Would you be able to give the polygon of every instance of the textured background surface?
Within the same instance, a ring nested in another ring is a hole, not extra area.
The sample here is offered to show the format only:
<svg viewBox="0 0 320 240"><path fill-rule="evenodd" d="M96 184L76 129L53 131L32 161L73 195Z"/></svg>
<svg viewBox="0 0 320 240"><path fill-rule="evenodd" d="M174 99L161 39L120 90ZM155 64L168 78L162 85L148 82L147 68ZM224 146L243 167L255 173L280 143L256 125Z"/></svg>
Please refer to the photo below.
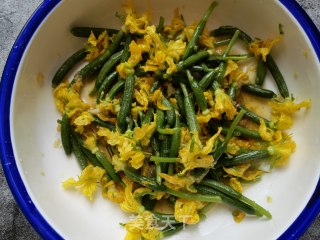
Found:
<svg viewBox="0 0 320 240"><path fill-rule="evenodd" d="M42 1L38 0L0 0L0 76L1 76L9 51L20 31L33 12ZM9 189L4 176L2 167L0 167L0 240L8 239L12 240L21 239L41 239L32 228L16 204ZM306 11L315 23L319 30L320 28L320 0L296 0ZM309 240L320 239L320 215L300 239L304 240Z"/></svg>

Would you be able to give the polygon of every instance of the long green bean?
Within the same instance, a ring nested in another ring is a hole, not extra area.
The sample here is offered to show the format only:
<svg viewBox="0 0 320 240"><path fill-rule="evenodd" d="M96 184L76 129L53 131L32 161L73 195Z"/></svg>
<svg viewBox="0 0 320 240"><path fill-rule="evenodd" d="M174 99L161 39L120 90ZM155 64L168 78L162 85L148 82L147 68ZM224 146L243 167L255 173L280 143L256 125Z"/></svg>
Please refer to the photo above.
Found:
<svg viewBox="0 0 320 240"><path fill-rule="evenodd" d="M61 125L61 137L62 145L66 154L69 155L71 154L72 150L72 148L70 136L70 129L69 118L67 114L64 114L62 118Z"/></svg>
<svg viewBox="0 0 320 240"><path fill-rule="evenodd" d="M87 53L87 49L85 48L79 50L73 54L67 59L65 61L59 68L55 74L52 80L52 87L54 88L58 86L64 79L68 72L80 61L85 57Z"/></svg>
<svg viewBox="0 0 320 240"><path fill-rule="evenodd" d="M98 70L109 58L115 52L119 46L121 42L124 35L125 34L121 31L119 31L116 36L115 40L113 42L109 47L102 55L95 59L91 62L83 67L75 77L74 81L78 79L85 79Z"/></svg>
<svg viewBox="0 0 320 240"><path fill-rule="evenodd" d="M121 103L121 107L117 117L117 123L119 128L121 132L124 132L126 129L127 124L127 120L126 120L131 108L131 106L133 95L135 78L134 75L128 75L127 79L126 79L124 88L124 92Z"/></svg>
<svg viewBox="0 0 320 240"><path fill-rule="evenodd" d="M213 1L207 10L197 26L190 40L187 45L185 52L182 59L185 60L194 52L196 47L198 43L198 41L204 29L208 19L211 14L213 10L217 5L217 2Z"/></svg>
<svg viewBox="0 0 320 240"><path fill-rule="evenodd" d="M181 88L184 96L184 105L186 113L187 123L190 130L190 132L200 131L200 127L197 121L195 111L189 96L189 94L186 87L183 83L180 83Z"/></svg>

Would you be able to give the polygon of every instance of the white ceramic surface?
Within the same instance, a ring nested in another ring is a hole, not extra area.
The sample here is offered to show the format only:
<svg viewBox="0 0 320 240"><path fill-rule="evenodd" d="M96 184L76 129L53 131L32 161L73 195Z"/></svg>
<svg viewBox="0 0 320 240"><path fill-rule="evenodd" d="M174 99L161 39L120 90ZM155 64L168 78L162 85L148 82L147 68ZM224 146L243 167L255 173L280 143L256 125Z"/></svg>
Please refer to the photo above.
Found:
<svg viewBox="0 0 320 240"><path fill-rule="evenodd" d="M78 175L81 171L73 157L67 158L61 148L54 148L55 141L60 138L56 121L60 116L55 107L52 96L51 79L56 70L66 57L81 47L85 40L71 36L69 30L72 26L83 25L119 28L122 24L115 16L115 12L122 10L122 1L100 0L68 0L60 3L49 15L33 37L24 55L16 77L12 98L11 117L12 142L18 167L29 194L38 209L53 228L63 237L67 239L123 239L126 230L118 224L127 221L130 215L123 213L117 205L104 199L98 193L94 202L90 202L78 192L67 191L62 188L61 182L69 177ZM284 39L273 50L273 55L286 79L290 90L298 100L312 98L312 109L297 115L294 126L290 131L297 143L297 150L286 167L274 170L272 174L264 175L261 181L245 189L244 194L253 199L270 211L273 216L272 221L248 216L240 225L234 222L230 211L225 207L218 206L210 210L205 221L196 226L189 227L171 239L276 239L287 229L305 207L315 188L319 178L320 168L318 151L320 131L318 127L320 112L320 69L318 60L309 41L296 21L277 0L220 0L208 23L209 29L224 25L235 25L254 37L267 38L273 37L279 34L278 23L284 26ZM167 21L171 21L173 10L179 6L187 22L191 23L200 18L211 1L172 1L168 0L154 1L136 1L136 6L139 12L151 7L155 23L161 14ZM38 82L37 77L44 75L43 85ZM266 202L269 195L272 199L272 203Z"/></svg>

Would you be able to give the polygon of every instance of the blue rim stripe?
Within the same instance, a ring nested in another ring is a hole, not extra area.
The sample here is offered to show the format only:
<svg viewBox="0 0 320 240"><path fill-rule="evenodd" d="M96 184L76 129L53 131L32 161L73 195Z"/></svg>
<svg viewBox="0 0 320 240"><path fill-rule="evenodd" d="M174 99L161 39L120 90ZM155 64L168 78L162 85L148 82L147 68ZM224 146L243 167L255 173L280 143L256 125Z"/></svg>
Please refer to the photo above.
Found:
<svg viewBox="0 0 320 240"><path fill-rule="evenodd" d="M320 179L319 179L315 190L311 198L303 210L295 221L291 225L277 240L284 240L291 239L289 240L299 239L302 235L308 228L318 215L320 211ZM291 13L299 23L305 32L309 39L314 49L319 61L320 59L320 33L319 31L311 19L298 3L296 1L288 0L279 0Z"/></svg>
<svg viewBox="0 0 320 240"><path fill-rule="evenodd" d="M10 112L11 98L14 81L19 65L25 50L35 32L42 22L61 0L47 0L42 3L33 14L20 33L12 48L4 69L0 85L0 127L0 155L5 175L9 186L16 201L24 214L33 227L43 239L63 239L50 225L43 217L35 206L27 192L18 170L14 156L13 151L10 134Z"/></svg>
<svg viewBox="0 0 320 240"><path fill-rule="evenodd" d="M291 239L298 239L308 228L318 215L320 211L320 181L319 179L316 188L311 198L304 209L297 218L291 225L278 239L280 240ZM320 61L320 33L316 26L308 15L296 1L288 0L279 0L291 13L299 23L305 32L309 39L315 51L319 61Z"/></svg>
<svg viewBox="0 0 320 240"><path fill-rule="evenodd" d="M295 1L289 0L279 0L291 13L299 23L307 35L315 51L318 58L319 61L320 59L320 33L319 31L311 19L301 6L294 0Z"/></svg>
<svg viewBox="0 0 320 240"><path fill-rule="evenodd" d="M14 44L10 53L5 67L0 85L0 127L0 155L2 162L2 166L7 179L8 184L12 192L15 199L26 217L37 232L45 239L63 239L48 223L39 212L35 206L27 192L18 170L14 157L13 152L10 134L10 113L11 97L14 81L20 61L27 46L33 35L42 22L61 0L48 0L43 2L28 21ZM320 182L319 180L315 191L305 208L294 222L278 239L298 239L306 230L320 212ZM312 44L320 61L320 33L312 21L299 4L291 0L279 0L291 13L296 19L304 30Z"/></svg>
<svg viewBox="0 0 320 240"><path fill-rule="evenodd" d="M319 214L320 208L320 180L319 180L316 187L315 191L303 211L302 211L298 217L291 225L278 239L279 240L285 240L289 239L290 240L299 239L308 228L317 216Z"/></svg>

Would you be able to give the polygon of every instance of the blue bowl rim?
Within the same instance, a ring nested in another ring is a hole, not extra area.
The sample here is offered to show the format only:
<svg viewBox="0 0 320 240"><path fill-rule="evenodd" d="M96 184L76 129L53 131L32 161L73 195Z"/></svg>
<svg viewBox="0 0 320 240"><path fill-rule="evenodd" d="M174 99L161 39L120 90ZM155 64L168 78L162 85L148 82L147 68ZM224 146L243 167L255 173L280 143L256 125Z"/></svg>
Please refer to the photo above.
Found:
<svg viewBox="0 0 320 240"><path fill-rule="evenodd" d="M42 22L59 3L62 0L46 0L34 12L21 31L11 50L5 66L0 84L0 116L0 155L3 169L10 189L15 199L25 216L39 235L45 239L63 239L45 219L41 214L32 201L25 187L18 170L14 156L10 133L10 116L11 96L14 82L17 71L25 50L34 34ZM298 239L307 229L320 212L320 183L319 179L316 188L312 196L303 210L297 218L283 234L278 239ZM279 0L283 5L293 15L305 32L309 39L314 49L319 60L320 60L320 32L306 13L296 1L286 0Z"/></svg>

